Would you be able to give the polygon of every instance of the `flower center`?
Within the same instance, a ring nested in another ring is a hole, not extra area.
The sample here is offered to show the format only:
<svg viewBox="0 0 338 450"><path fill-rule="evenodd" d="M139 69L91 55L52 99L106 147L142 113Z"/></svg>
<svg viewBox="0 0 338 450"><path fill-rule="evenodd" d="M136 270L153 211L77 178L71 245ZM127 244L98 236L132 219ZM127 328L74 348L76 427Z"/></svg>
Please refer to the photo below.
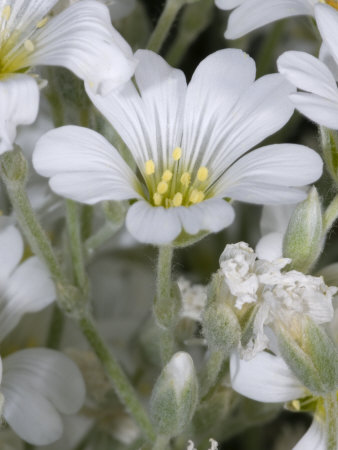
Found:
<svg viewBox="0 0 338 450"><path fill-rule="evenodd" d="M323 3L325 3L338 10L338 0L319 0Z"/></svg>
<svg viewBox="0 0 338 450"><path fill-rule="evenodd" d="M11 6L7 4L2 9L0 12L0 77L3 77L9 74L21 71L24 69L29 67L29 56L35 49L35 45L32 36L35 30L43 27L48 22L48 16L36 23L35 28L29 27L26 29L20 30L15 25L15 18L12 17L12 11Z"/></svg>
<svg viewBox="0 0 338 450"><path fill-rule="evenodd" d="M159 173L153 160L146 161L144 169L147 188L149 192L149 201L154 206L162 206L166 208L173 207L188 206L202 202L206 197L206 192L208 185L209 171L207 167L202 166L196 171L190 171L185 170L181 163L182 149L178 147L172 152L172 162L169 167Z"/></svg>

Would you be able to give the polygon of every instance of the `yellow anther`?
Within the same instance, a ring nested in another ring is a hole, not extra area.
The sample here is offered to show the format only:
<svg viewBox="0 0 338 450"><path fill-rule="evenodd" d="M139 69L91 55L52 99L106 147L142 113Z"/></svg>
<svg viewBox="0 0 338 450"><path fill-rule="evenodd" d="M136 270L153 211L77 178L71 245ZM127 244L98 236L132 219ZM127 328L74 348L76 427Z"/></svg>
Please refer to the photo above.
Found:
<svg viewBox="0 0 338 450"><path fill-rule="evenodd" d="M153 199L155 206L160 206L162 202L162 197L159 193L155 193L153 196Z"/></svg>
<svg viewBox="0 0 338 450"><path fill-rule="evenodd" d="M180 179L181 183L186 187L189 186L191 180L191 176L189 172L184 172L181 177Z"/></svg>
<svg viewBox="0 0 338 450"><path fill-rule="evenodd" d="M183 197L182 193L178 192L174 195L172 202L174 207L178 207L182 205Z"/></svg>
<svg viewBox="0 0 338 450"><path fill-rule="evenodd" d="M162 180L168 182L172 179L173 175L173 173L169 170L165 170L165 171L162 176Z"/></svg>
<svg viewBox="0 0 338 450"><path fill-rule="evenodd" d="M292 407L297 411L300 411L301 407L300 402L299 400L293 400L291 403Z"/></svg>
<svg viewBox="0 0 338 450"><path fill-rule="evenodd" d="M3 8L2 13L2 17L7 21L9 20L11 13L11 6L9 5L7 5Z"/></svg>
<svg viewBox="0 0 338 450"><path fill-rule="evenodd" d="M336 9L338 9L338 1L336 0L326 0L326 3Z"/></svg>
<svg viewBox="0 0 338 450"><path fill-rule="evenodd" d="M206 180L208 177L209 172L207 168L203 166L201 167L200 167L197 173L197 179L202 182Z"/></svg>
<svg viewBox="0 0 338 450"><path fill-rule="evenodd" d="M47 15L46 17L39 21L36 26L37 28L41 28L48 22L49 18Z"/></svg>
<svg viewBox="0 0 338 450"><path fill-rule="evenodd" d="M24 41L24 46L27 51L30 52L34 51L35 47L32 41L28 39Z"/></svg>
<svg viewBox="0 0 338 450"><path fill-rule="evenodd" d="M182 149L179 147L178 147L174 149L172 156L175 161L177 161L181 158L182 154Z"/></svg>
<svg viewBox="0 0 338 450"><path fill-rule="evenodd" d="M145 169L146 175L150 175L154 173L155 171L155 165L153 160L147 160L145 164Z"/></svg>
<svg viewBox="0 0 338 450"><path fill-rule="evenodd" d="M202 191L194 190L193 190L190 195L189 200L191 203L196 204L202 202L204 198L204 193Z"/></svg>
<svg viewBox="0 0 338 450"><path fill-rule="evenodd" d="M157 186L157 191L159 194L163 194L167 192L168 188L168 184L164 181L161 181Z"/></svg>

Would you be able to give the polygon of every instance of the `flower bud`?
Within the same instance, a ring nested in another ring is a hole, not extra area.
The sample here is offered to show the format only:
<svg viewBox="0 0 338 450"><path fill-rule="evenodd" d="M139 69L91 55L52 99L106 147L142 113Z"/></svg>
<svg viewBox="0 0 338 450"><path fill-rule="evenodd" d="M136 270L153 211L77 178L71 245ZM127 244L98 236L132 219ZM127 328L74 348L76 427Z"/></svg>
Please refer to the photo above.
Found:
<svg viewBox="0 0 338 450"><path fill-rule="evenodd" d="M27 176L27 161L24 156L19 146L15 146L14 150L4 153L1 158L1 171L3 175L8 181L10 183L18 183L25 184Z"/></svg>
<svg viewBox="0 0 338 450"><path fill-rule="evenodd" d="M309 318L297 316L294 322L288 330L282 325L276 329L278 340L279 349L284 359L300 381L312 392L321 395L336 390L338 381L338 353L336 348L324 330Z"/></svg>
<svg viewBox="0 0 338 450"><path fill-rule="evenodd" d="M336 185L338 185L338 132L334 130L330 130L324 127L320 127L321 139L321 145L323 153L323 158L325 162L325 165L331 177Z"/></svg>
<svg viewBox="0 0 338 450"><path fill-rule="evenodd" d="M314 187L310 191L307 199L297 206L292 215L284 238L283 247L283 256L292 259L291 268L306 273L307 273L317 260L321 253L323 246L323 235L322 237L323 227L321 205L317 191Z"/></svg>
<svg viewBox="0 0 338 450"><path fill-rule="evenodd" d="M178 352L173 356L169 362L164 368L154 387L150 403L152 420L158 433L172 437L179 435L189 423L195 411L198 397L198 385L194 365L192 359L188 353L182 352Z"/></svg>

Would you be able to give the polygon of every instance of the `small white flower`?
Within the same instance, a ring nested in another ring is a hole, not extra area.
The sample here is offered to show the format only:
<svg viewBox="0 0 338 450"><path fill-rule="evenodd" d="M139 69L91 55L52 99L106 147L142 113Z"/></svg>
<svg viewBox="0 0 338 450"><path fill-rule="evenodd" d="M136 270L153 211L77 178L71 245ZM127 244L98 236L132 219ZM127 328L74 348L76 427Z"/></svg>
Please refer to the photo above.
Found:
<svg viewBox="0 0 338 450"><path fill-rule="evenodd" d="M4 398L2 414L6 421L17 434L24 440L34 445L47 445L57 440L62 436L63 426L60 414L75 414L83 404L85 396L85 387L81 374L75 364L60 352L41 348L33 348L16 352L3 359L0 369L0 390Z"/></svg>
<svg viewBox="0 0 338 450"><path fill-rule="evenodd" d="M308 411L308 407L312 404L314 407L314 419L311 426L307 432L292 450L327 450L325 423L322 410L322 398L311 394L294 375L282 358L273 355L265 352L261 352L254 358L249 361L240 360L236 354L233 354L230 360L230 365L231 383L234 390L243 395L254 400L269 403L290 402L290 406L295 411L301 411L304 406L304 411Z"/></svg>
<svg viewBox="0 0 338 450"><path fill-rule="evenodd" d="M135 54L139 61L135 76L137 87L132 83L103 97L88 93L95 105L108 119L129 148L137 164L138 171L136 176L118 153L103 137L90 130L73 126L63 127L48 133L38 141L32 163L39 174L50 178L50 185L56 193L83 203L93 204L105 200L136 200L127 213L126 224L131 234L141 242L160 245L173 242L184 231L189 235L205 232L217 232L230 224L234 217L234 210L226 198L260 204L294 203L304 199L305 194L298 188L317 179L321 173L322 163L317 155L306 147L287 144L267 146L246 154L250 149L286 123L292 113L289 101L290 86L279 74L268 75L255 82L255 62L240 50L228 49L214 53L201 62L188 86L182 72L169 66L161 57L150 51L139 51Z"/></svg>
<svg viewBox="0 0 338 450"><path fill-rule="evenodd" d="M224 280L233 296L234 307L240 310L245 306L252 303L257 305L257 310L252 327L252 337L243 351L244 358L252 358L257 352L267 348L269 340L266 326L273 326L276 321L280 321L291 326L294 322L297 315L307 315L317 324L330 322L333 317L332 299L338 289L326 286L322 277L315 277L295 271L284 272L280 271L291 261L286 258L279 258L273 261L269 261L256 259L256 254L244 242L227 246L221 257L221 270L224 276Z"/></svg>
<svg viewBox="0 0 338 450"><path fill-rule="evenodd" d="M34 123L38 110L39 92L35 79L24 72L33 66L41 65L66 67L86 82L96 92L106 93L111 89L129 80L134 71L135 63L130 47L112 26L108 9L104 5L92 0L84 0L74 4L53 18L48 15L58 0L3 0L0 7L0 58L1 62L0 75L0 154L12 149L12 145L15 138L17 125Z"/></svg>
<svg viewBox="0 0 338 450"><path fill-rule="evenodd" d="M234 9L229 18L228 25L225 35L226 39L236 39L252 31L270 23L287 17L307 15L314 16L316 5L323 3L329 5L331 9L338 9L338 0L215 0L216 6L222 9L229 10Z"/></svg>
<svg viewBox="0 0 338 450"><path fill-rule="evenodd" d="M177 281L181 293L182 299L182 309L180 313L181 317L186 317L196 321L201 321L201 316L207 301L207 287L202 285L192 285L188 280L181 276Z"/></svg>
<svg viewBox="0 0 338 450"><path fill-rule="evenodd" d="M23 256L24 246L23 240L18 230L11 224L0 229L0 342L18 323L23 315L29 312L34 312L39 311L53 302L56 297L54 285L46 268L37 257L30 257L20 264L20 262Z"/></svg>

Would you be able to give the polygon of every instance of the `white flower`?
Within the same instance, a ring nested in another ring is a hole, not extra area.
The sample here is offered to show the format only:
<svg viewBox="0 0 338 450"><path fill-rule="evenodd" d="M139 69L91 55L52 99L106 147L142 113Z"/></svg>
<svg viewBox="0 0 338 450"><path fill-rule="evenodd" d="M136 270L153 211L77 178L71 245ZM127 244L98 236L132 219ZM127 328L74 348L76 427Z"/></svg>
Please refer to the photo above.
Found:
<svg viewBox="0 0 338 450"><path fill-rule="evenodd" d="M177 281L181 293L182 299L182 310L180 313L181 317L186 317L196 321L201 321L201 316L207 301L207 287L202 285L192 285L188 280L181 276Z"/></svg>
<svg viewBox="0 0 338 450"><path fill-rule="evenodd" d="M18 230L11 224L0 229L0 342L18 323L24 314L41 310L53 302L56 297L54 285L46 268L37 257L30 257L20 264L23 255L24 247L23 240Z"/></svg>
<svg viewBox="0 0 338 450"><path fill-rule="evenodd" d="M112 26L107 7L95 1L84 0L71 6L52 19L47 15L58 0L3 0L0 9L0 57L1 61L0 76L0 154L11 149L15 138L17 125L29 124L35 121L38 110L39 95L37 83L34 78L25 73L32 66L40 65L63 66L74 72L78 77L84 80L96 92L104 93L130 79L134 71L135 64L130 47Z"/></svg>
<svg viewBox="0 0 338 450"><path fill-rule="evenodd" d="M252 326L252 336L242 353L245 358L251 358L258 352L268 347L269 332L265 327L273 327L277 320L289 326L293 325L298 317L306 315L318 324L330 322L333 317L332 299L338 289L334 287L327 287L322 277L315 277L295 271L280 272L291 260L284 258L280 258L270 262L265 260L256 259L256 254L244 242L227 246L221 257L221 270L224 276L224 280L234 298L233 302L236 309L241 310L244 306L252 303L258 306Z"/></svg>
<svg viewBox="0 0 338 450"><path fill-rule="evenodd" d="M120 19L128 15L132 10L135 6L135 0L96 0L108 6L111 14L112 19L115 21ZM54 9L54 11L59 12L73 4L77 2L83 0L59 0L57 4Z"/></svg>
<svg viewBox="0 0 338 450"><path fill-rule="evenodd" d="M322 397L314 396L299 381L281 358L265 352L262 352L250 361L240 360L236 354L232 355L230 362L231 383L234 390L243 395L254 400L268 403L287 402L291 402L289 407L296 411L309 411L309 406L313 405L314 419L310 428L304 436L292 450L327 450L326 442L327 438L322 410Z"/></svg>
<svg viewBox="0 0 338 450"><path fill-rule="evenodd" d="M229 18L228 26L224 36L228 39L236 39L254 30L277 20L288 17L306 15L315 16L316 5L323 3L329 5L331 9L338 9L338 0L215 0L216 6L222 9L229 10L234 9Z"/></svg>
<svg viewBox="0 0 338 450"><path fill-rule="evenodd" d="M95 105L107 118L127 145L139 167L137 177L130 169L115 149L102 137L91 130L70 126L51 131L38 142L33 158L33 164L38 173L50 178L50 185L56 193L83 203L93 204L105 200L137 199L127 212L126 225L131 234L142 243L167 244L176 239L183 230L190 236L202 232L217 232L230 224L234 217L233 207L224 198L256 203L277 204L298 202L306 196L297 188L320 177L322 164L318 156L306 147L289 144L272 145L244 154L251 148L284 125L293 112L287 97L292 90L280 75L268 75L255 82L255 65L253 60L240 50L226 49L208 56L198 67L188 87L182 72L172 68L159 56L149 51L138 51L136 57L140 61L135 74L137 87L132 83L103 97L88 92Z"/></svg>
<svg viewBox="0 0 338 450"><path fill-rule="evenodd" d="M85 386L81 375L75 364L60 352L41 348L33 348L16 352L3 359L0 369L0 391L4 398L2 414L6 421L17 434L24 440L34 445L44 445L52 443L62 436L63 426L60 414L73 414L78 411L84 402L85 394Z"/></svg>
<svg viewBox="0 0 338 450"><path fill-rule="evenodd" d="M321 52L322 59L329 64L330 68L322 61L304 52L285 52L278 60L278 69L287 79L304 92L300 92L290 95L290 99L292 100L299 111L313 121L331 129L338 129L338 100L337 75L336 71L332 72L334 66L327 57L327 51L328 49L336 64L338 64L338 42L337 38L338 16L338 12L326 5L317 5L315 9L317 24L325 45Z"/></svg>

